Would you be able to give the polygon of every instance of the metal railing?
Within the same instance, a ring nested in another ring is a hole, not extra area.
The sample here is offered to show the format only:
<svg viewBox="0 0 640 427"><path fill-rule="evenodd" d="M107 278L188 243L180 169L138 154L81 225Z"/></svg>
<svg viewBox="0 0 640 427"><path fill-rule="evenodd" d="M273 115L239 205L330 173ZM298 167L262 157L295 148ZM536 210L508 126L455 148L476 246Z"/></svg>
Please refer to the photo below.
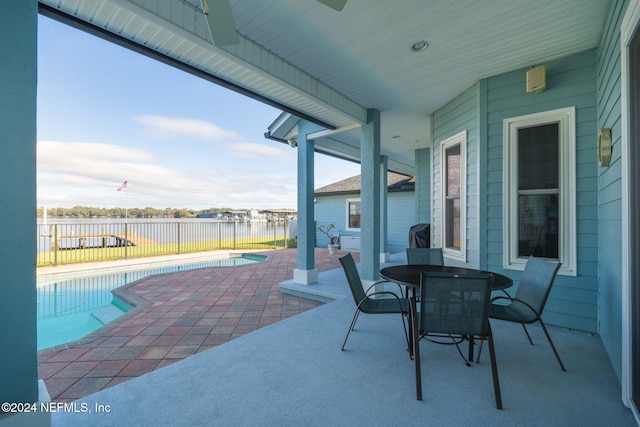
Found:
<svg viewBox="0 0 640 427"><path fill-rule="evenodd" d="M248 222L204 220L148 221L130 220L126 222L106 221L92 221L58 222L47 224L38 224L37 266L124 259L217 250L260 249L287 248L288 222Z"/></svg>

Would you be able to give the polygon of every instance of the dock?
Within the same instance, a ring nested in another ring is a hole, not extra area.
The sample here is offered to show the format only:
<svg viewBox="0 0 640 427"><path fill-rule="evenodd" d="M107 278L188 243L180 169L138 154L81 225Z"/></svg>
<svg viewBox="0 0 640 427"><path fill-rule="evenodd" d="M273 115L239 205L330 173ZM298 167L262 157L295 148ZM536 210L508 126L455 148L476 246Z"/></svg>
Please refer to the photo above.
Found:
<svg viewBox="0 0 640 427"><path fill-rule="evenodd" d="M63 235L51 239L51 250L63 250L78 249L101 248L123 247L128 246L143 246L157 243L154 240L134 235L127 235L120 233L106 233L104 234L71 234Z"/></svg>

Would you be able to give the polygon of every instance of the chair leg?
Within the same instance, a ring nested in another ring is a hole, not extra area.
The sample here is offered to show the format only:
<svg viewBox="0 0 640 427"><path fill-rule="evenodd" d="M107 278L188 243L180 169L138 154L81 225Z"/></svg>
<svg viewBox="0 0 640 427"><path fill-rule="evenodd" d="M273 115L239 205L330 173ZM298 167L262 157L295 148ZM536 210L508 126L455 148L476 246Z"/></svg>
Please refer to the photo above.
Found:
<svg viewBox="0 0 640 427"><path fill-rule="evenodd" d="M476 363L479 363L480 357L482 351L484 340L480 340L480 343L476 358Z"/></svg>
<svg viewBox="0 0 640 427"><path fill-rule="evenodd" d="M411 345L408 332L407 327L405 323L405 314L403 313L401 313L401 318L405 335L405 336L407 343L409 349ZM409 351L410 353L410 358L411 356L411 352Z"/></svg>
<svg viewBox="0 0 640 427"><path fill-rule="evenodd" d="M345 346L350 333L353 329L357 320L359 314L359 310L357 308L356 311L354 315L352 320L345 338L342 346L341 350L344 351Z"/></svg>
<svg viewBox="0 0 640 427"><path fill-rule="evenodd" d="M524 323L523 322L522 326L529 341L531 345L534 345L529 334L527 329Z"/></svg>
<svg viewBox="0 0 640 427"><path fill-rule="evenodd" d="M553 343L549 334L545 326L545 325L541 319L539 319L539 321L547 338L549 343L562 370L562 371L566 372L566 370Z"/></svg>
<svg viewBox="0 0 640 427"><path fill-rule="evenodd" d="M453 342L456 347L459 354L463 360L466 366L470 367L470 364L462 352L458 343L454 337L450 335L449 335ZM467 337L469 338L470 351L469 349L470 358L472 358L472 352L471 347L473 346L472 342L473 342L471 337Z"/></svg>
<svg viewBox="0 0 640 427"><path fill-rule="evenodd" d="M416 310L416 305L415 296L410 298L411 326L411 333L413 349L414 365L415 369L416 389L416 396L417 400L422 400L422 391L421 374L420 355L419 342L417 321Z"/></svg>
<svg viewBox="0 0 640 427"><path fill-rule="evenodd" d="M492 372L493 381L496 404L497 409L503 409L499 382L497 366L495 355L495 350L491 328L489 325L489 332L488 336L490 357Z"/></svg>

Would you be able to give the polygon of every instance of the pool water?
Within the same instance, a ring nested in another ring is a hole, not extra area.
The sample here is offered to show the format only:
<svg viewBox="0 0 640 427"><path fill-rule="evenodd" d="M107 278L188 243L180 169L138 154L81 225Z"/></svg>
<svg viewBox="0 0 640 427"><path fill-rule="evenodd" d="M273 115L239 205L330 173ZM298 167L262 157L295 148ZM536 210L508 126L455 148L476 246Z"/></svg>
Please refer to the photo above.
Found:
<svg viewBox="0 0 640 427"><path fill-rule="evenodd" d="M76 277L53 281L39 281L37 292L37 346L38 350L80 339L120 316L131 308L125 303L114 298L112 290L151 275L210 267L237 266L265 261L263 257L252 255L243 255L238 257L188 264L167 266L129 271L121 271L85 277Z"/></svg>

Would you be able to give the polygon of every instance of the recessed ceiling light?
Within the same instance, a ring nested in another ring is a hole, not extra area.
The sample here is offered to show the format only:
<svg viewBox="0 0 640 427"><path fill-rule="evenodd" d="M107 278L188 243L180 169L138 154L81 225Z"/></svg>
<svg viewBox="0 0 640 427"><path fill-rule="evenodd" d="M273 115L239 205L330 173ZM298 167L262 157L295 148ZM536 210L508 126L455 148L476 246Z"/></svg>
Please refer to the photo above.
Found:
<svg viewBox="0 0 640 427"><path fill-rule="evenodd" d="M423 40L417 42L412 45L412 50L416 51L417 52L426 50L429 46L429 44L427 41Z"/></svg>

